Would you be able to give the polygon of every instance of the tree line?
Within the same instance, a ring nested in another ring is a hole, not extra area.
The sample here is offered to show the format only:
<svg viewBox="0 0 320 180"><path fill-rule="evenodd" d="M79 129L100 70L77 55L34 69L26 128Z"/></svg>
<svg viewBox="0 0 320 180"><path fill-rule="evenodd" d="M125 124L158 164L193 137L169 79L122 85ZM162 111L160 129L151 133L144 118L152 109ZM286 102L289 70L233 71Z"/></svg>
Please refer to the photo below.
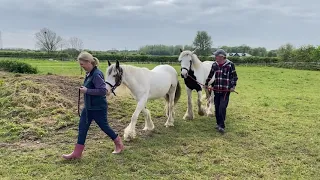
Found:
<svg viewBox="0 0 320 180"><path fill-rule="evenodd" d="M213 42L211 36L205 31L197 31L192 43L193 44L181 45L177 45L171 46L159 44L153 45L146 45L140 48L136 51L131 51L137 53L141 55L158 55L162 56L179 55L180 49L188 50L192 50L197 47L196 53L200 56L208 56L212 54L217 48L212 47ZM40 50L45 51L49 53L56 51L60 48L61 51L65 52L74 56L82 50L83 50L83 44L82 40L76 37L73 37L68 40L64 40L61 36L58 35L53 31L47 28L44 28L35 34L36 40L36 45ZM231 46L226 46L218 47L223 49L229 53L247 53L253 56L268 57L277 57L277 50L266 51L266 48L262 47L253 48L244 44L239 46L229 47ZM116 53L128 54L130 51L131 50L125 51L105 50L108 52L113 54Z"/></svg>
<svg viewBox="0 0 320 180"><path fill-rule="evenodd" d="M17 51L6 51L4 50L0 51L0 57L14 57L27 58L56 57L60 59L72 59L76 57L80 51L85 50L103 58L113 58L118 57L116 59L122 58L123 59L139 59L144 61L151 58L150 56L166 56L165 59L170 61L180 54L180 49L189 50L193 50L197 48L196 53L199 57L203 57L205 58L211 56L214 51L219 48L223 49L228 53L246 53L256 57L277 57L283 62L319 62L320 58L320 46L304 45L306 46L295 47L291 44L288 43L279 47L278 49L268 51L265 47L258 47L254 48L244 44L239 46L233 46L212 47L213 42L211 36L205 31L197 31L192 43L193 44L181 45L172 45L172 46L157 44L159 45L146 45L136 50L129 50L121 51L115 50L97 51L86 49L84 49L83 41L77 37L72 37L68 39L64 39L51 29L46 28L42 28L39 32L35 33L36 46L40 50L31 50L26 52L21 50ZM162 58L153 58L152 61L156 59Z"/></svg>

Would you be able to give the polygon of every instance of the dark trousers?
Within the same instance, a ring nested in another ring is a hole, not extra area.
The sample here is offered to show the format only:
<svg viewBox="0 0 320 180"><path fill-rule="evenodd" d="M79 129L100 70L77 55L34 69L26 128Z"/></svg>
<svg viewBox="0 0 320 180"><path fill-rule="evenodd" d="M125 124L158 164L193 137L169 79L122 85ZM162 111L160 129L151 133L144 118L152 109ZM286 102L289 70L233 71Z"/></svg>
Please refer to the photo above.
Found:
<svg viewBox="0 0 320 180"><path fill-rule="evenodd" d="M114 132L108 124L107 118L107 114L106 110L90 110L86 111L86 109L83 109L81 114L80 119L78 133L78 144L84 145L86 140L87 134L88 131L91 124L92 120L96 120L95 121L101 129L102 130L113 140L117 138L118 135Z"/></svg>
<svg viewBox="0 0 320 180"><path fill-rule="evenodd" d="M230 92L223 92L221 93L215 93L214 96L215 111L216 121L217 125L221 127L221 128L225 128L225 126L226 112L229 100Z"/></svg>

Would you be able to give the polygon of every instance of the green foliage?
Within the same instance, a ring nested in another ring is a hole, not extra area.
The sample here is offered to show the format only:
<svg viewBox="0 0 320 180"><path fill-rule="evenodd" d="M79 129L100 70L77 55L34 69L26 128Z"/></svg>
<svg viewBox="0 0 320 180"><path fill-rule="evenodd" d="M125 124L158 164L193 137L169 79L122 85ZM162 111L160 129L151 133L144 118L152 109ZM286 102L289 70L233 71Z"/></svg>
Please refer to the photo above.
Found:
<svg viewBox="0 0 320 180"><path fill-rule="evenodd" d="M39 51L0 51L0 57L8 57L21 58L25 58L42 59L47 59L51 58L60 59L67 59L72 57L67 53L54 52L50 53Z"/></svg>
<svg viewBox="0 0 320 180"><path fill-rule="evenodd" d="M198 48L196 52L199 55L206 56L212 54L212 50L211 48L212 44L211 35L210 37L206 31L198 31L195 38L193 42L193 45Z"/></svg>
<svg viewBox="0 0 320 180"><path fill-rule="evenodd" d="M269 57L276 57L276 50L271 50L268 52L265 47L260 47L254 48L244 44L245 45L237 46L223 46L219 48L223 49L228 53L247 53L253 56L257 56L264 57L268 56ZM218 48L213 48L213 50L216 50Z"/></svg>
<svg viewBox="0 0 320 180"><path fill-rule="evenodd" d="M282 46L278 49L278 57L280 57L283 61L288 62L288 61L292 61L293 53L292 55L294 47L292 46L294 45L288 43Z"/></svg>
<svg viewBox="0 0 320 180"><path fill-rule="evenodd" d="M33 74L37 74L38 72L37 68L33 67L29 64L22 62L10 60L1 60L0 63L0 70L2 70L10 72L18 73Z"/></svg>
<svg viewBox="0 0 320 180"><path fill-rule="evenodd" d="M195 47L188 45L183 46L181 45L170 46L164 45L147 45L140 48L139 51L141 55L159 55L164 56L179 55L180 53L180 49L189 50L195 49L193 48Z"/></svg>
<svg viewBox="0 0 320 180"><path fill-rule="evenodd" d="M260 57L251 56L247 57L228 57L228 59L235 63L251 63L255 64L256 63L275 63L280 62L280 58L274 57Z"/></svg>
<svg viewBox="0 0 320 180"><path fill-rule="evenodd" d="M313 45L302 46L298 48L296 48L291 44L287 44L282 46L278 49L278 55L284 63L285 62L320 62L320 46L316 47L312 46Z"/></svg>

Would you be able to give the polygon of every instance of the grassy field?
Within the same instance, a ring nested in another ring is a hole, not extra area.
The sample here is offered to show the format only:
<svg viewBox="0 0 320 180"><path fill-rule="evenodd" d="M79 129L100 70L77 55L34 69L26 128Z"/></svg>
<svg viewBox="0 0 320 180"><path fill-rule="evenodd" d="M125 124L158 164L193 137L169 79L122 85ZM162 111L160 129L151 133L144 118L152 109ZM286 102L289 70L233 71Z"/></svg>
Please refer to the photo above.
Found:
<svg viewBox="0 0 320 180"><path fill-rule="evenodd" d="M71 152L76 141L78 117L76 113L77 92L76 88L83 80L76 62L60 62L27 60L25 61L39 68L41 75L17 75L4 73L0 73L0 141L0 175L1 179L260 179L318 179L320 166L320 97L318 93L320 86L320 73L315 71L309 71L256 67L237 67L239 78L237 90L240 94L232 94L227 112L226 133L222 135L215 131L215 119L197 115L194 109L196 119L189 122L182 119L187 107L186 92L183 86L182 97L176 106L175 126L171 128L164 128L165 119L163 107L163 100L156 100L148 103L156 129L152 132L143 132L144 118L141 113L137 126L138 138L130 142L125 142L126 150L120 155L112 155L113 143L102 133L97 125L93 123L89 132L83 159L73 161L66 161L61 158L62 154ZM134 100L124 92L120 96L108 98L109 104L109 123L121 135L128 124L136 104ZM152 69L153 64L138 64ZM100 67L105 72L106 62ZM179 73L180 66L174 66ZM196 93L193 93L195 107ZM59 75L46 75L50 73ZM67 75L73 77L63 77Z"/></svg>

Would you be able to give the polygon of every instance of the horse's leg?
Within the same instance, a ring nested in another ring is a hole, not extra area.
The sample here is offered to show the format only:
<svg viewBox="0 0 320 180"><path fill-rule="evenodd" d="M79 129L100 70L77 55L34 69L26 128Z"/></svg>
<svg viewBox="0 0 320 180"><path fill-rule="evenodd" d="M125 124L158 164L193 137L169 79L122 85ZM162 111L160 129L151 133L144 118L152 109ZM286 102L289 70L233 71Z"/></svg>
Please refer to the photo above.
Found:
<svg viewBox="0 0 320 180"><path fill-rule="evenodd" d="M166 115L168 119L169 116L169 102L166 102L165 107Z"/></svg>
<svg viewBox="0 0 320 180"><path fill-rule="evenodd" d="M145 131L150 130L150 131L154 129L154 125L152 119L151 121L151 116L150 112L147 108L143 108L145 109L142 109L142 111L146 117L145 118L145 126L143 130Z"/></svg>
<svg viewBox="0 0 320 180"><path fill-rule="evenodd" d="M141 111L145 108L147 100L147 96L145 97L140 99L137 104L136 108L131 118L131 121L129 125L125 128L124 133L124 140L128 141L131 136L131 138L135 138L136 135L135 128L137 121L139 115Z"/></svg>
<svg viewBox="0 0 320 180"><path fill-rule="evenodd" d="M174 87L172 86L169 91L168 93L169 97L168 106L168 118L165 124L166 127L170 126L174 126L173 110L174 106L174 99L176 87Z"/></svg>
<svg viewBox="0 0 320 180"><path fill-rule="evenodd" d="M207 110L207 116L211 117L214 116L213 109L214 106L212 105L214 104L213 101L213 96L210 95L213 95L213 92L209 92L209 90L207 89L205 89L206 94Z"/></svg>
<svg viewBox="0 0 320 180"><path fill-rule="evenodd" d="M186 88L188 99L188 103L187 110L183 118L184 119L188 119L190 120L194 118L193 112L192 101L192 90L187 87Z"/></svg>
<svg viewBox="0 0 320 180"><path fill-rule="evenodd" d="M205 114L205 110L202 106L201 100L202 98L202 91L198 91L197 94L198 92L197 106L198 104L198 113L201 117L202 116Z"/></svg>

